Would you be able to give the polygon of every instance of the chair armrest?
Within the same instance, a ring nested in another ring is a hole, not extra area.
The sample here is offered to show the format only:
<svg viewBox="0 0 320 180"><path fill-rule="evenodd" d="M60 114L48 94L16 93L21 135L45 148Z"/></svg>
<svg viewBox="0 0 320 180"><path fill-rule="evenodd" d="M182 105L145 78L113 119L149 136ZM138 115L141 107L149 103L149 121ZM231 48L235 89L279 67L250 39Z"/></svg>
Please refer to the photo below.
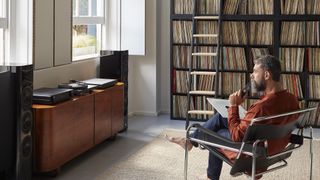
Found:
<svg viewBox="0 0 320 180"><path fill-rule="evenodd" d="M188 131L192 128L195 128L199 130L199 138L198 140L194 138L189 138L189 136L187 136L188 139L192 141L196 142L200 144L204 144L217 148L229 150L235 152L240 152L240 149L243 142L235 142L230 139L228 139L218 134L217 133L203 127L199 124L192 124L188 129L187 133L188 135ZM241 153L246 154L251 156L253 151L253 149L252 144L246 143L245 143ZM267 152L266 148L258 146L256 150L257 156L264 156L268 153Z"/></svg>

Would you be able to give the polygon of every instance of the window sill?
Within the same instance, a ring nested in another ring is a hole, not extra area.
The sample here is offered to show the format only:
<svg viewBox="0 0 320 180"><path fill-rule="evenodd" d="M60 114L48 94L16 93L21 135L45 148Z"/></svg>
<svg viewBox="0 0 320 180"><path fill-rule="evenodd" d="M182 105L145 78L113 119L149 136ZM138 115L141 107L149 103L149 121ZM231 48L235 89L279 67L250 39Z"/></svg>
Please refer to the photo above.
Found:
<svg viewBox="0 0 320 180"><path fill-rule="evenodd" d="M88 55L85 55L73 57L72 62L80 61L85 60L86 60L99 57L101 55L97 54L92 54Z"/></svg>

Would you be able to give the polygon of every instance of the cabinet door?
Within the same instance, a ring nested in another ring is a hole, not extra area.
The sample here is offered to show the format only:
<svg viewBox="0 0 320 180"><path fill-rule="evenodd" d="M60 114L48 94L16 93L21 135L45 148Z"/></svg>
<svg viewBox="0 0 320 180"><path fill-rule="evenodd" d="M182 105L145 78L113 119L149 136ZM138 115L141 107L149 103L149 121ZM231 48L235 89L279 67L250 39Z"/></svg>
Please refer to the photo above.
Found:
<svg viewBox="0 0 320 180"><path fill-rule="evenodd" d="M73 119L74 125L73 123L71 131L75 131L75 137L74 135L73 139L75 146L75 153L73 154L79 154L93 147L94 143L94 96L92 95L89 95L82 97L74 101L73 108L74 108Z"/></svg>
<svg viewBox="0 0 320 180"><path fill-rule="evenodd" d="M117 85L113 87L112 88L112 133L113 135L118 133L118 132L124 128L124 90L123 92L124 86L122 85Z"/></svg>
<svg viewBox="0 0 320 180"><path fill-rule="evenodd" d="M35 171L42 172L52 171L58 168L68 161L89 149L93 147L94 133L94 96L90 94L91 95L84 96L55 105L50 106L44 105L34 106L35 128L35 142L34 146L35 150L34 154L35 162L34 161Z"/></svg>
<svg viewBox="0 0 320 180"><path fill-rule="evenodd" d="M97 144L108 138L112 136L111 129L111 96L110 91L111 90L107 89L105 91L99 92L95 94L95 136L94 141L95 139L95 144Z"/></svg>

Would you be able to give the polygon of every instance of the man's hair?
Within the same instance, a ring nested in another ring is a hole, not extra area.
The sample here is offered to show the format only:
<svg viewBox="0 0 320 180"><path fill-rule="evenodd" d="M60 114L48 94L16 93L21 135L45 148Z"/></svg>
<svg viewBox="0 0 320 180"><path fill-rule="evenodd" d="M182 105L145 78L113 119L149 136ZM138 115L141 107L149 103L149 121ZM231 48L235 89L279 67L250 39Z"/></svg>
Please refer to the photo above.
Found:
<svg viewBox="0 0 320 180"><path fill-rule="evenodd" d="M261 56L254 60L254 63L258 65L263 69L270 72L273 80L278 82L280 81L281 67L280 62L276 57L269 55L263 55L265 56Z"/></svg>

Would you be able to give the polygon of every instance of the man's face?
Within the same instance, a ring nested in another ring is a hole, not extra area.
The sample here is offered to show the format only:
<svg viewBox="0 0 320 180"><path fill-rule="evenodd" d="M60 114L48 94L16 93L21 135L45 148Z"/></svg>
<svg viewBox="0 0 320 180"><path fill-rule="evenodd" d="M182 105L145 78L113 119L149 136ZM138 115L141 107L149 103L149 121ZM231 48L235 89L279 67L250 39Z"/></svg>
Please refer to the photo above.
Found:
<svg viewBox="0 0 320 180"><path fill-rule="evenodd" d="M265 91L266 87L266 83L265 76L266 71L263 69L262 69L260 64L255 64L253 69L253 73L251 75L251 80L253 83L253 87L257 92L261 91Z"/></svg>

